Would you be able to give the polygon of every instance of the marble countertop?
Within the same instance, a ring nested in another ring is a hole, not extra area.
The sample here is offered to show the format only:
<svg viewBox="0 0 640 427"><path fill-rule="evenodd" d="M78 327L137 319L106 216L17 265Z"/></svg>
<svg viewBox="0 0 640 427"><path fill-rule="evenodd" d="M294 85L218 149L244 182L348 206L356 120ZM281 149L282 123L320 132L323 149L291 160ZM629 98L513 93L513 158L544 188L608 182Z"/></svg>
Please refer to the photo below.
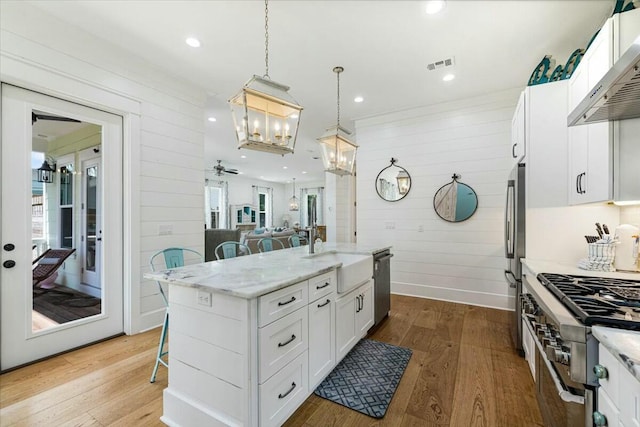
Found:
<svg viewBox="0 0 640 427"><path fill-rule="evenodd" d="M315 254L310 255L308 246L304 246L234 258L191 265L173 269L144 273L145 278L178 285L199 288L248 299L252 299L335 269L342 265L332 257L323 257L322 253L333 253L337 252L368 255L390 248L390 246L370 247L354 244L338 244L324 243L322 249Z"/></svg>
<svg viewBox="0 0 640 427"><path fill-rule="evenodd" d="M595 338L614 355L637 380L640 381L640 331L631 331L599 326L592 326L592 333Z"/></svg>

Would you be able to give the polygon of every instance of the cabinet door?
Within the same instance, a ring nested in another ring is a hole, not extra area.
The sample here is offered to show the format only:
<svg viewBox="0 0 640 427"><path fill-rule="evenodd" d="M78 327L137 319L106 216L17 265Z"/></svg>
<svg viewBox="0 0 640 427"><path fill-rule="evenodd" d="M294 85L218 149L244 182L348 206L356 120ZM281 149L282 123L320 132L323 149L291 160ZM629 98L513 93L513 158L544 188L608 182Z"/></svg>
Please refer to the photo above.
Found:
<svg viewBox="0 0 640 427"><path fill-rule="evenodd" d="M516 163L520 161L525 157L526 135L526 115L525 104L526 100L525 91L523 91L520 96L512 121L511 136L512 134L511 149L511 157Z"/></svg>
<svg viewBox="0 0 640 427"><path fill-rule="evenodd" d="M374 305L372 281L371 280L357 290L356 303L356 333L358 339L364 337L371 326L373 326L373 305ZM359 300L359 306L358 303L358 298Z"/></svg>
<svg viewBox="0 0 640 427"><path fill-rule="evenodd" d="M591 90L609 70L613 64L613 20L609 19L605 23L592 43L588 50L587 60L588 78L588 90Z"/></svg>
<svg viewBox="0 0 640 427"><path fill-rule="evenodd" d="M597 202L610 200L612 196L613 171L612 166L612 124L608 122L569 127L569 153L570 159L569 172L569 204L576 204Z"/></svg>
<svg viewBox="0 0 640 427"><path fill-rule="evenodd" d="M588 70L588 66L583 58L581 62L569 80L569 100L568 111L572 112L575 108L584 98L589 90Z"/></svg>
<svg viewBox="0 0 640 427"><path fill-rule="evenodd" d="M336 361L339 362L357 342L356 335L355 317L356 301L356 296L360 294L356 290L340 298L336 302Z"/></svg>
<svg viewBox="0 0 640 427"><path fill-rule="evenodd" d="M314 389L334 367L336 363L335 343L335 309L336 311L335 293L331 293L315 301L309 305L309 379L310 389Z"/></svg>

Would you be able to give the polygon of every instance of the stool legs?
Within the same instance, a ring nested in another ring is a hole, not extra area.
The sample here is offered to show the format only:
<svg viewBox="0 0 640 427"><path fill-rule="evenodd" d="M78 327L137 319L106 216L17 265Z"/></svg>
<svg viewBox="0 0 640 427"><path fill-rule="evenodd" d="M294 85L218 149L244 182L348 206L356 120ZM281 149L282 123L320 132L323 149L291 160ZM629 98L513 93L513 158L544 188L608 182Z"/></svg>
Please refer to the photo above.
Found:
<svg viewBox="0 0 640 427"><path fill-rule="evenodd" d="M164 356L168 355L168 350L164 352L164 347L167 335L168 330L169 314L167 308L165 315L161 335L160 341L159 345L155 364L152 375L150 381L151 383L155 383L157 371L158 370L159 364L161 364L168 368L168 362L162 359Z"/></svg>

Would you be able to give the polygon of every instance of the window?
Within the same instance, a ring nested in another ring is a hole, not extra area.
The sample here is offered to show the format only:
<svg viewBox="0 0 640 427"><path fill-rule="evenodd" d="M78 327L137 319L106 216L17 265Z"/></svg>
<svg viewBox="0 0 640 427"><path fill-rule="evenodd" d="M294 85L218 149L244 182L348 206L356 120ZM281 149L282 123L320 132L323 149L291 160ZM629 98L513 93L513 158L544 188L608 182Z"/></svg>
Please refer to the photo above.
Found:
<svg viewBox="0 0 640 427"><path fill-rule="evenodd" d="M74 248L73 229L73 206L74 202L73 191L74 166L72 162L61 160L61 165L59 169L59 197L60 219L60 246L63 248Z"/></svg>
<svg viewBox="0 0 640 427"><path fill-rule="evenodd" d="M205 228L228 228L228 204L227 183L223 181L212 181L206 180L205 193Z"/></svg>
<svg viewBox="0 0 640 427"><path fill-rule="evenodd" d="M252 186L253 190L253 202L256 207L257 205L257 227L273 227L273 189L269 187Z"/></svg>

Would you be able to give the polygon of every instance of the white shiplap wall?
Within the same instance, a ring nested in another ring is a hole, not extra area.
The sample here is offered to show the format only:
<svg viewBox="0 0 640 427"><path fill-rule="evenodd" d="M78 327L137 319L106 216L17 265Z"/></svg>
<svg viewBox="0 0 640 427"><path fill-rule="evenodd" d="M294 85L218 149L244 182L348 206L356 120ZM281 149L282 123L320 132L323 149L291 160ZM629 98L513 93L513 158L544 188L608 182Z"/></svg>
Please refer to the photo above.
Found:
<svg viewBox="0 0 640 427"><path fill-rule="evenodd" d="M356 121L359 148L357 184L357 240L364 245L392 244L394 256L391 267L392 292L501 308L509 308L509 299L504 274L503 222L506 181L512 166L509 149L511 120L520 90L512 90L491 95L398 112ZM450 181L454 172L461 175L460 181L473 187L479 198L478 210L469 220L459 223L449 223L439 218L433 210L433 196L440 187ZM384 202L375 191L374 182L379 171L388 165L391 157L397 158L399 165L407 169L413 182L410 193L398 202Z"/></svg>
<svg viewBox="0 0 640 427"><path fill-rule="evenodd" d="M142 279L150 255L159 249L170 246L186 246L202 251L204 168L204 123L203 116L204 92L171 76L160 73L144 61L77 28L68 25L24 2L1 2L0 30L1 77L3 81L122 115L124 119L124 225L125 245L123 249L125 302L125 332L135 333L161 324L164 311L154 283ZM172 235L158 236L159 225L171 225Z"/></svg>

